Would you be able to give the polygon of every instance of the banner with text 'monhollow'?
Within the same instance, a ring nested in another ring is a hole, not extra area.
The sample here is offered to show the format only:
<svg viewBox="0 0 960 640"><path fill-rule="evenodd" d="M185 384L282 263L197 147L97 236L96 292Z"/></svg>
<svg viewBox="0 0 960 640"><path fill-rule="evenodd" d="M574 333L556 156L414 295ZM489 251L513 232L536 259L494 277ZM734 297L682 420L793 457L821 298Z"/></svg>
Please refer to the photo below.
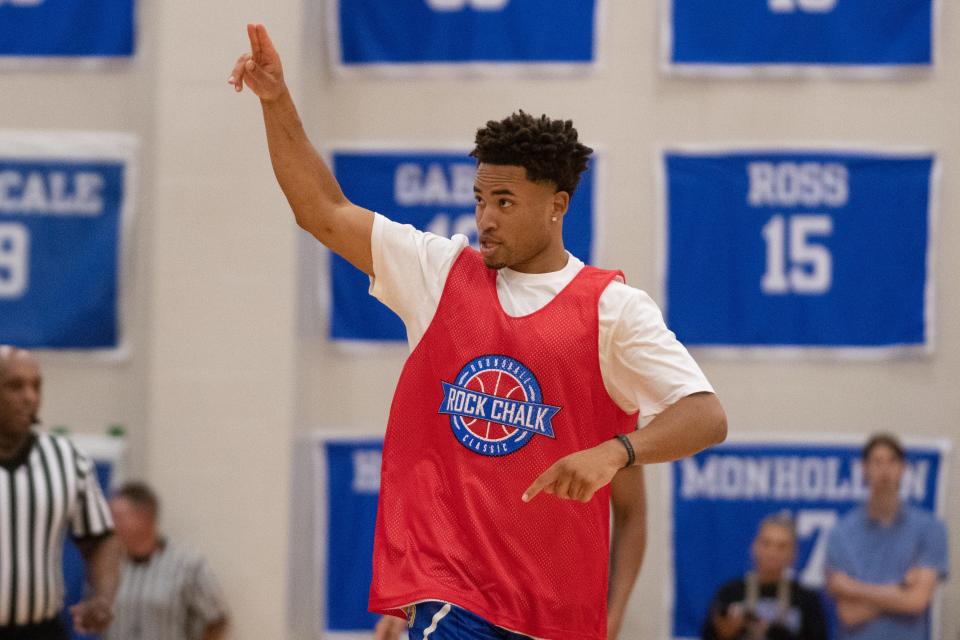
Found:
<svg viewBox="0 0 960 640"><path fill-rule="evenodd" d="M391 151L336 150L331 154L334 173L345 194L359 205L382 214L392 220L446 237L458 234L466 235L474 246L477 242L473 185L477 162L464 151L434 151L407 149ZM330 336L336 340L369 341L403 341L407 336L402 323L396 315L368 293L369 278L339 256L331 255L330 270L331 293ZM563 235L566 249L589 265L592 259L592 243L594 224L594 160L582 176L564 219Z"/></svg>
<svg viewBox="0 0 960 640"><path fill-rule="evenodd" d="M136 140L127 134L72 132L6 132L0 132L0 342L27 348L70 350L117 350L121 345L120 294L123 230L132 213L132 186Z"/></svg>
<svg viewBox="0 0 960 640"><path fill-rule="evenodd" d="M762 519L770 514L786 512L794 518L798 536L796 575L800 582L814 589L823 588L826 545L830 530L846 511L865 500L869 492L862 475L861 448L867 437L843 441L805 437L790 441L773 441L745 436L671 464L673 603L671 625L673 638L698 638L712 599L721 584L744 575L750 567L750 547ZM936 440L926 442L906 440L907 466L900 490L905 501L934 512L944 519L946 464L949 442Z"/></svg>

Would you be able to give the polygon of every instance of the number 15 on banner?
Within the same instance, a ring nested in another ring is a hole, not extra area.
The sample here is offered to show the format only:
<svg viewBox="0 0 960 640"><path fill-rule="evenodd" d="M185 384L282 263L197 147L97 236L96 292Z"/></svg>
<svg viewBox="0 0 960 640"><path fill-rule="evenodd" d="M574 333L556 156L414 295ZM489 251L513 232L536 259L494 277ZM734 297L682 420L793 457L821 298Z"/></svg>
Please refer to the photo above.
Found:
<svg viewBox="0 0 960 640"><path fill-rule="evenodd" d="M667 320L679 337L692 346L799 346L874 347L926 344L927 246L934 159L930 154L823 150L672 151L665 155L667 235L665 280Z"/></svg>
<svg viewBox="0 0 960 640"><path fill-rule="evenodd" d="M0 299L13 299L21 297L26 291L28 282L29 234L24 226L14 223L0 223Z"/></svg>
<svg viewBox="0 0 960 640"><path fill-rule="evenodd" d="M833 220L829 215L809 214L799 214L788 216L779 214L772 217L762 229L762 235L766 245L766 270L761 281L762 292L769 295L780 295L792 293L804 295L814 295L826 293L830 288L832 280L832 256L828 248L816 242L815 238L829 236L833 229Z"/></svg>

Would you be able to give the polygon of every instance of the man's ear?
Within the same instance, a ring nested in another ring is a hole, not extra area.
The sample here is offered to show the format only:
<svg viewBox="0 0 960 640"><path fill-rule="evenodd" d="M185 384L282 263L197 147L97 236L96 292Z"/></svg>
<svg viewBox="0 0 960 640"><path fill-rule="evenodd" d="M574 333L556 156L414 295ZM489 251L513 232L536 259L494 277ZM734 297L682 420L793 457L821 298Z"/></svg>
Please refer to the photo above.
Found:
<svg viewBox="0 0 960 640"><path fill-rule="evenodd" d="M565 191L559 191L554 194L552 204L552 210L551 214L558 219L565 215L568 209L570 200L570 195Z"/></svg>

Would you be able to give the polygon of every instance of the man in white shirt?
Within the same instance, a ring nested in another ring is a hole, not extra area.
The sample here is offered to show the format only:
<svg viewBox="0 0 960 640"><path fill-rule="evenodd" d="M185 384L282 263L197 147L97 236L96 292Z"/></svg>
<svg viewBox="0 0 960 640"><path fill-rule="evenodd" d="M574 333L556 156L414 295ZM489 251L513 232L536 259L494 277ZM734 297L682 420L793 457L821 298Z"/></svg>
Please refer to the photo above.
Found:
<svg viewBox="0 0 960 640"><path fill-rule="evenodd" d="M412 638L458 638L457 630L478 624L476 637L573 637L593 640L608 636L593 613L606 610L602 600L572 596L586 573L605 590L606 556L600 573L590 561L579 565L580 576L559 571L543 583L566 585L537 602L511 596L520 593L512 579L534 580L564 561L544 555L558 550L508 548L520 556L503 565L537 569L506 572L491 578L502 593L474 575L496 562L478 561L442 569L445 562L459 563L447 548L465 536L478 552L497 543L482 531L469 531L440 510L424 510L414 501L397 510L405 489L419 492L421 502L442 501L444 493L429 494L430 486L446 487L476 470L498 495L515 490L525 504L544 492L563 499L523 511L522 503L491 510L464 484L458 486L458 511L495 525L503 538L517 537L516 522L540 512L540 527L556 524L558 535L576 536L571 530L606 531L607 500L590 502L598 491L608 499L611 480L616 503L618 478L636 478L636 466L679 459L725 439L725 414L700 369L664 324L659 309L645 293L627 286L615 274L588 267L564 250L561 224L590 150L577 142L572 123L517 114L478 131L476 193L480 253L468 248L465 236L446 239L397 224L350 202L306 137L283 78L279 58L262 25L248 25L252 51L238 59L229 81L239 92L245 84L260 98L275 173L300 226L372 278L371 291L405 322L412 354L402 375L387 434L370 609L409 618ZM510 327L536 323L535 316L553 318L559 305L568 311L558 317L576 330L575 336L541 321L542 341L524 334L520 360L498 357L488 344L480 358L469 361L453 386L450 372L432 377L429 351L437 345L451 346L445 331L471 330L469 341L483 342L483 328L455 324L463 288L474 285L492 328L511 341ZM542 402L535 378L524 401L468 387L490 370L498 382L502 374L545 379ZM424 463L411 475L413 453L397 439L398 430L415 439L440 430L448 418L457 440L430 442L445 455L423 448ZM401 393L401 389L433 389L436 381L457 393L473 394L473 418L454 406L453 397L438 411L428 393ZM489 395L519 412L537 410L537 424L516 420L505 426L483 411ZM428 547L444 557L426 568L415 558L398 556L398 549ZM546 364L563 357L567 342L578 350L577 369L559 373ZM515 484L526 472L511 454L535 441L524 462L543 465L520 486ZM566 444L554 436L549 420L562 407ZM421 545L405 537L447 532L442 544ZM588 392L590 407L579 403L571 378L602 393ZM411 523L426 512L441 519L426 529ZM478 456L497 456L501 466L491 473ZM583 503L589 511L563 511L564 500ZM470 428L477 420L486 425L487 439ZM431 423L420 430L407 428L417 418ZM592 558L602 557L605 547L591 545ZM650 419L645 429L633 430L638 418ZM552 623L550 617L564 617L569 609L569 620ZM528 371L526 356L540 364Z"/></svg>

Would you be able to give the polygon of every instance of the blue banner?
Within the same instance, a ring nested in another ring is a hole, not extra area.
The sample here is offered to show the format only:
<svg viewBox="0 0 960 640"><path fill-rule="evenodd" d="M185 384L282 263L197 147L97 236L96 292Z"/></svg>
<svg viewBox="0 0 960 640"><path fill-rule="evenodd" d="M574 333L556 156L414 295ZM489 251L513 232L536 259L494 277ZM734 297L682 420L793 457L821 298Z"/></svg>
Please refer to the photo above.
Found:
<svg viewBox="0 0 960 640"><path fill-rule="evenodd" d="M0 341L28 348L71 349L111 349L119 346L119 274L123 212L128 199L129 150L84 157L67 151L62 155L52 152L29 158L3 152L4 139L0 137Z"/></svg>
<svg viewBox="0 0 960 640"><path fill-rule="evenodd" d="M110 57L131 56L134 51L134 0L0 0L0 56L33 57Z"/></svg>
<svg viewBox="0 0 960 640"><path fill-rule="evenodd" d="M863 441L849 444L819 443L805 437L802 443L730 442L672 464L672 559L674 580L672 638L698 638L713 596L722 584L742 576L750 569L750 546L763 517L785 511L794 518L798 535L796 574L800 582L814 589L823 588L826 545L830 530L846 511L865 500L869 492L863 480L860 451ZM935 513L944 500L942 492L946 443L922 446L908 446L907 469L901 485L904 500Z"/></svg>
<svg viewBox="0 0 960 640"><path fill-rule="evenodd" d="M368 65L406 65L475 63L514 64L545 63L576 64L592 63L594 59L595 0L389 0L341 0L333 3L331 23L339 26L339 51L335 51L335 59L349 67Z"/></svg>
<svg viewBox="0 0 960 640"><path fill-rule="evenodd" d="M752 2L717 2L713 0L664 0L671 3L671 21L664 36L668 49L669 62L674 65L703 67L787 65L901 67L908 65L928 65L932 64L933 0L756 0Z"/></svg>
<svg viewBox="0 0 960 640"><path fill-rule="evenodd" d="M382 439L363 439L359 440L330 440L320 444L326 465L327 507L324 516L327 524L325 532L326 558L326 572L324 580L326 594L324 630L329 631L353 631L372 630L380 616L368 612L367 605L372 577L372 561L374 534L379 493L382 452Z"/></svg>
<svg viewBox="0 0 960 640"><path fill-rule="evenodd" d="M475 224L473 184L476 162L464 152L411 151L388 152L337 151L333 153L333 170L346 195L360 205L383 214L393 220L444 236L464 233L475 246L478 238ZM331 255L332 300L330 334L333 339L403 341L407 337L402 322L386 307L368 294L369 282L367 276L336 255ZM564 241L568 250L586 263L592 260L593 214L593 171L589 169L583 176L571 202L568 215L564 217Z"/></svg>
<svg viewBox="0 0 960 640"><path fill-rule="evenodd" d="M666 306L669 324L686 345L729 347L816 347L866 349L879 354L878 348L929 348L928 305L928 241L934 159L931 155L803 151L741 151L709 153L670 152L665 156L667 216Z"/></svg>

